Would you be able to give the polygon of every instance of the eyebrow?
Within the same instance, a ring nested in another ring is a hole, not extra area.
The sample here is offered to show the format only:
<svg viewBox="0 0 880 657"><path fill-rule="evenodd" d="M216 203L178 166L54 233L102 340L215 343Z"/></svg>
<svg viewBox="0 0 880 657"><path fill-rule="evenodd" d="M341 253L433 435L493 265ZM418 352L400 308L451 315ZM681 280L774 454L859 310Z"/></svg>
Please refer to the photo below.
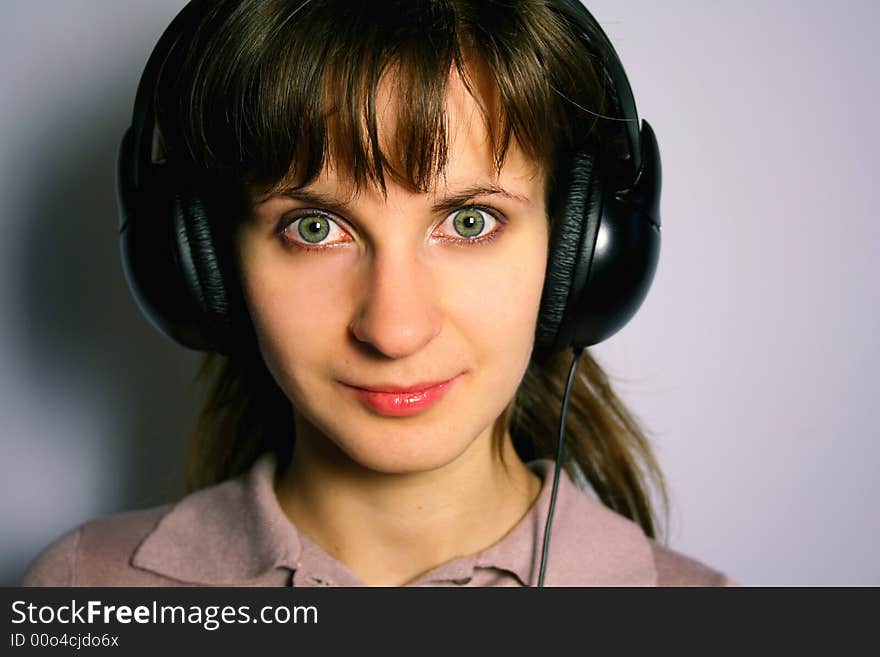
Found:
<svg viewBox="0 0 880 657"><path fill-rule="evenodd" d="M432 206L432 211L436 213L450 212L481 196L500 196L527 206L531 205L531 199L523 195L512 193L496 185L490 183L470 186L454 192L435 202ZM299 188L287 188L272 196L281 196L309 204L316 205L341 214L347 214L352 209L351 201L342 201L317 191ZM259 204L266 201L272 197L268 197L258 200Z"/></svg>

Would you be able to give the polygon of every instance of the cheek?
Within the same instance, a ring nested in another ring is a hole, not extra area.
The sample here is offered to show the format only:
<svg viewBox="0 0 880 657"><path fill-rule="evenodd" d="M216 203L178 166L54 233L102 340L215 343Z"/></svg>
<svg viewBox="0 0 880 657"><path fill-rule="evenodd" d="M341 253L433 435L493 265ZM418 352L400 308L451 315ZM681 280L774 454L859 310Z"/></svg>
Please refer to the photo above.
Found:
<svg viewBox="0 0 880 657"><path fill-rule="evenodd" d="M304 257L294 258L283 253L279 256L262 257L243 266L242 279L250 311L264 357L278 380L291 378L307 370L292 367L299 363L326 363L326 357L344 338L350 313L347 300L352 299L351 278L344 275L345 265L341 262L342 258L323 257L319 268L315 259Z"/></svg>
<svg viewBox="0 0 880 657"><path fill-rule="evenodd" d="M467 271L466 278L459 275L453 292L449 296L452 315L470 324L465 329L470 338L484 342L488 349L511 353L511 349L527 349L532 345L545 274L547 253L547 238L545 230L534 229L503 236L510 238L504 247L484 257L473 258L466 268L463 263L459 271ZM492 250L494 245L486 248Z"/></svg>

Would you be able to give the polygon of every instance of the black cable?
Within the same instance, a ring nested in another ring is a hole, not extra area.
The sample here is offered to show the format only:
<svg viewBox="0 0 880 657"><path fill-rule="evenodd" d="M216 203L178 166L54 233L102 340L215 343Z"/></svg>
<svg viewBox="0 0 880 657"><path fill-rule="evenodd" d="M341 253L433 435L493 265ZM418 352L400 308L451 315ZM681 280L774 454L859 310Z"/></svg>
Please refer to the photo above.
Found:
<svg viewBox="0 0 880 657"><path fill-rule="evenodd" d="M563 459L564 445L565 420L568 402L575 372L584 348L576 346L573 350L574 355L570 369L562 405L557 452L552 492L545 528L542 555L537 587L542 588L543 586L546 567L553 513L554 513L560 472Z"/></svg>

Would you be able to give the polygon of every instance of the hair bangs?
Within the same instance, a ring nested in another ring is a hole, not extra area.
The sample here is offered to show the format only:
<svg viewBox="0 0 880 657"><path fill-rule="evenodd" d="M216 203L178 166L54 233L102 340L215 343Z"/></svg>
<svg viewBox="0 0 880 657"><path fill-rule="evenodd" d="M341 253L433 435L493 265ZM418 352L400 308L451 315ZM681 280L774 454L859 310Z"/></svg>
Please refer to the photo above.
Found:
<svg viewBox="0 0 880 657"><path fill-rule="evenodd" d="M157 120L170 156L206 173L233 179L264 195L311 183L329 166L351 181L355 189L372 183L384 190L388 178L419 192L428 190L447 165L447 128L444 107L450 76L457 73L479 109L488 131L496 170L500 170L513 138L531 159L551 169L557 148L585 135L572 132L573 114L590 107L599 115L605 110L603 89L579 42L565 29L558 14L540 1L496 3L432 0L381 2L322 0L249 0L234 2L220 1L205 13L192 38L177 42L161 71L156 97ZM380 89L391 84L394 135L381 135ZM489 85L477 83L477 70L487 70Z"/></svg>

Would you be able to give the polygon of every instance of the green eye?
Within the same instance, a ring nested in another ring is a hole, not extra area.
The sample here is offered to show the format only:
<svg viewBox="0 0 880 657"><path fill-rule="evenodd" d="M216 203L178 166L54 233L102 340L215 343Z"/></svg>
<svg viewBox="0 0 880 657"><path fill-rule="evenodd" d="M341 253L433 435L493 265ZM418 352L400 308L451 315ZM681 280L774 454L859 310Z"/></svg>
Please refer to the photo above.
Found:
<svg viewBox="0 0 880 657"><path fill-rule="evenodd" d="M456 232L463 237L468 238L473 238L478 236L482 231L485 225L485 220L479 210L472 208L467 208L455 212L453 218L453 224Z"/></svg>
<svg viewBox="0 0 880 657"><path fill-rule="evenodd" d="M300 219L298 223L298 232L301 238L309 243L318 243L324 240L329 235L330 229L329 221L325 218L320 216L307 216Z"/></svg>

